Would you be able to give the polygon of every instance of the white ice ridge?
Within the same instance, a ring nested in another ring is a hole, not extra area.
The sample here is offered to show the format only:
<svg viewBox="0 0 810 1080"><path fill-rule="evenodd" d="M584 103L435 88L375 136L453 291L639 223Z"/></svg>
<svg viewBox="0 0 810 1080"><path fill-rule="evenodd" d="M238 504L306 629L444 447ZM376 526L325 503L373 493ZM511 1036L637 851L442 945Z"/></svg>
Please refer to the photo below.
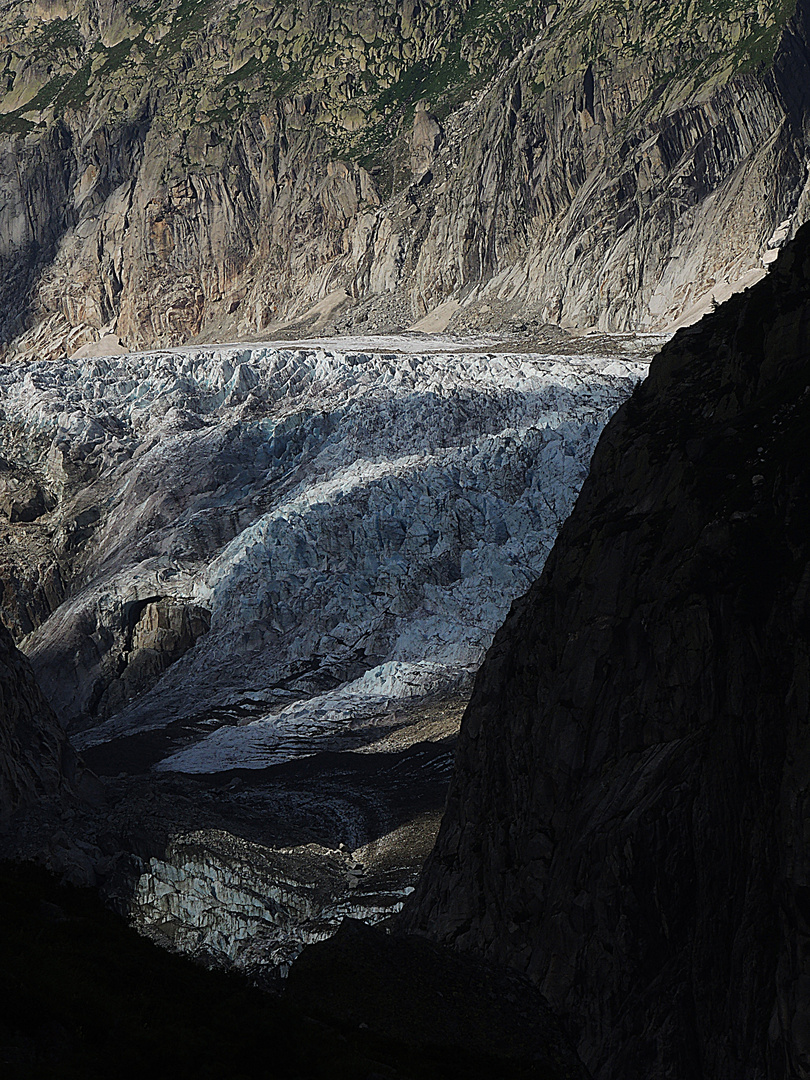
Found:
<svg viewBox="0 0 810 1080"><path fill-rule="evenodd" d="M202 773L240 768L259 769L286 761L293 757L309 756L326 746L336 745L331 737L341 732L346 748L363 747L366 733L393 703L447 689L459 682L459 671L451 666L429 662L407 663L397 661L385 663L368 671L359 679L331 691L266 714L243 727L222 727L200 742L170 756L158 765L158 769L188 773Z"/></svg>
<svg viewBox="0 0 810 1080"><path fill-rule="evenodd" d="M282 348L266 345L182 350L0 368L0 393L6 416L35 434L52 476L69 486L78 467L95 477L94 497L104 514L87 551L81 586L25 644L37 665L57 685L57 709L77 716L99 672L104 630L130 601L167 594L209 607L212 627L153 687L79 740L89 746L132 730L165 726L177 720L233 721L231 710L244 707L259 723L219 730L165 762L165 767L192 770L262 766L302 751L329 727L411 689L415 676L450 686L474 670L513 600L535 579L583 481L596 440L607 418L647 371L647 361L620 357L528 355L476 352L360 352L327 345ZM99 627L91 649L77 628ZM79 671L72 683L57 672Z"/></svg>

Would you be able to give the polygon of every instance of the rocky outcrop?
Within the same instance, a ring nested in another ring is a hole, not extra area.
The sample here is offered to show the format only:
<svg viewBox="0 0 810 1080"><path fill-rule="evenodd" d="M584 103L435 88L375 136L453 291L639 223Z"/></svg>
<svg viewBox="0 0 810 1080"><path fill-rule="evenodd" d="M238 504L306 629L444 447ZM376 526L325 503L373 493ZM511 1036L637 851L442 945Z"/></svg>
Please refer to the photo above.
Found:
<svg viewBox="0 0 810 1080"><path fill-rule="evenodd" d="M6 825L10 815L22 805L55 799L72 792L71 778L75 778L76 758L50 707L42 696L36 683L29 663L15 647L8 630L0 623L0 826Z"/></svg>
<svg viewBox="0 0 810 1080"><path fill-rule="evenodd" d="M88 710L92 716L104 719L113 714L154 684L168 667L185 654L210 627L210 613L207 608L172 597L154 597L128 601L122 605L122 623L99 667L88 704Z"/></svg>
<svg viewBox="0 0 810 1080"><path fill-rule="evenodd" d="M593 1076L727 1080L810 1076L808 926L807 795L810 767L807 727L810 677L808 501L810 478L804 444L810 416L810 230L805 228L765 281L675 338L653 362L649 377L610 423L598 445L588 480L537 584L515 605L486 658L463 722L454 778L439 838L406 923L528 974L565 1022Z"/></svg>
<svg viewBox="0 0 810 1080"><path fill-rule="evenodd" d="M105 0L62 7L14 0L0 21L5 48L4 91L0 97L0 331L7 355L62 356L107 337L129 348L318 331L407 327L436 311L458 329L553 323L610 328L666 326L762 272L776 247L807 215L808 7L738 0L715 11L642 3L618 14L591 0L527 6L421 3L286 6L265 0L187 5L164 0L145 11Z"/></svg>
<svg viewBox="0 0 810 1080"><path fill-rule="evenodd" d="M430 114L425 104L420 102L414 113L413 128L411 139L410 167L414 180L418 183L424 183L429 181L428 173L435 160L435 156L442 142L443 135L441 126L435 116Z"/></svg>

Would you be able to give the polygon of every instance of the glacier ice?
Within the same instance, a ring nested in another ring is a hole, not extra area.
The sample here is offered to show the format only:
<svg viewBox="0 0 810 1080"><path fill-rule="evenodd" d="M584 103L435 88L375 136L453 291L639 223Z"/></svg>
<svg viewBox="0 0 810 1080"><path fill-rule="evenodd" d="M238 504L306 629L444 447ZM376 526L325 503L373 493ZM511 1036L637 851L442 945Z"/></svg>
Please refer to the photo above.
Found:
<svg viewBox="0 0 810 1080"><path fill-rule="evenodd" d="M22 426L55 487L102 510L66 600L24 643L58 712L86 729L76 740L83 747L183 720L204 721L198 737L168 755L160 767L193 772L256 767L306 752L386 711L389 701L466 684L513 600L537 575L586 475L590 456L605 421L647 369L646 357L521 355L446 346L427 352L320 344L193 348L55 363L38 362L0 369L5 441ZM92 715L92 692L105 670L105 628L120 622L127 605L162 595L209 608L211 629L155 682L103 723Z"/></svg>

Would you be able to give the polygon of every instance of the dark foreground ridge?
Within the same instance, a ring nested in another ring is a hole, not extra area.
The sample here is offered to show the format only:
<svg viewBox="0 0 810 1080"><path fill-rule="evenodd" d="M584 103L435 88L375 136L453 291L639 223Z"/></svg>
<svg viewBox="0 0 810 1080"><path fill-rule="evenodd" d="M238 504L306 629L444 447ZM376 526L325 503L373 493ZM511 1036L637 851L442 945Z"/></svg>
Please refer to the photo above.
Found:
<svg viewBox="0 0 810 1080"><path fill-rule="evenodd" d="M766 279L674 339L653 363L650 376L611 422L600 441L588 480L538 583L516 604L486 658L464 719L451 792L437 845L404 920L409 927L527 974L567 1026L586 1065L597 1080L743 1080L810 1077L810 848L806 824L810 818L810 596L810 231L805 226Z"/></svg>
<svg viewBox="0 0 810 1080"><path fill-rule="evenodd" d="M349 948L357 975L370 981L354 987L361 1002L385 986L389 1005L403 988L412 998L395 1000L400 1023L375 1031L355 1008L325 1022L319 1014L334 1012L336 986L323 981L314 1003L301 994L287 1001L255 989L235 975L206 970L143 939L101 904L95 891L61 885L44 870L30 865L0 863L0 924L2 928L2 963L0 967L0 1075L9 1080L82 1080L153 1076L200 1080L523 1080L581 1080L581 1074L553 1019L523 1016L540 996L519 977L489 972L485 965L451 955L445 965L444 950L421 940L411 956L394 948L395 970L382 963L376 946L386 934L361 925L358 950L348 925L331 950ZM364 949L370 934L373 954Z"/></svg>
<svg viewBox="0 0 810 1080"><path fill-rule="evenodd" d="M313 1016L351 1030L367 1030L379 1038L408 1046L416 1060L441 1064L441 1076L507 1077L511 1080L587 1080L588 1076L542 996L526 977L491 965L472 955L463 955L414 935L387 933L381 928L347 918L333 938L306 948L291 969L285 999Z"/></svg>

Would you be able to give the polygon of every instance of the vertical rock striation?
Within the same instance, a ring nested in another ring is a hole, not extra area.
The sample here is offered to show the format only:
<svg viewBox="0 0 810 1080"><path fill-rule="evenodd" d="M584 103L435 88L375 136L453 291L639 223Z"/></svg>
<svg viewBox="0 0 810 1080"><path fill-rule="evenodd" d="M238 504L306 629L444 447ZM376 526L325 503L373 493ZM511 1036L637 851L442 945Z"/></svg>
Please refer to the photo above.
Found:
<svg viewBox="0 0 810 1080"><path fill-rule="evenodd" d="M456 770L439 839L405 919L406 925L529 974L565 1022L596 1079L749 1080L810 1077L810 860L808 842L810 655L810 467L805 445L810 423L810 229L804 228L764 281L675 338L653 363L649 377L605 429L583 491L536 585L515 605L487 655L463 722Z"/></svg>
<svg viewBox="0 0 810 1080"><path fill-rule="evenodd" d="M808 216L808 0L730 0L722 5L642 3L618 9L592 0L524 4L432 1L288 5L269 0L187 3L159 0L147 10L102 0L61 7L12 0L0 15L0 35L5 51L0 89L0 345L5 355L66 356L105 337L130 349L293 333L407 328L439 310L439 328L478 329L544 322L615 329L667 326L762 271L779 243Z"/></svg>

